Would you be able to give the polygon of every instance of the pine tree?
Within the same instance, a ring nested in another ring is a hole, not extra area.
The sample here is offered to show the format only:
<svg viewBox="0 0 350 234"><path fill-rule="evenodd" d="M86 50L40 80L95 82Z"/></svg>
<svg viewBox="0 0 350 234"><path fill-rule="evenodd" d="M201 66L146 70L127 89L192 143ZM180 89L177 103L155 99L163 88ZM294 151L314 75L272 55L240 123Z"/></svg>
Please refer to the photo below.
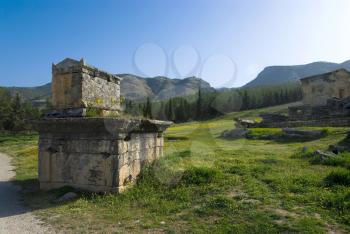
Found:
<svg viewBox="0 0 350 234"><path fill-rule="evenodd" d="M165 107L165 105L163 101L162 100L160 106L159 110L158 115L157 115L159 119L164 120L166 120Z"/></svg>
<svg viewBox="0 0 350 234"><path fill-rule="evenodd" d="M8 125L12 125L11 116L10 117L11 109L11 105L10 107L11 102L11 98L10 94L7 90L0 88L0 130L9 130L10 126Z"/></svg>
<svg viewBox="0 0 350 234"><path fill-rule="evenodd" d="M168 120L173 121L175 120L174 108L173 104L173 100L174 99L170 98L168 103L168 107L167 118Z"/></svg>
<svg viewBox="0 0 350 234"><path fill-rule="evenodd" d="M152 104L149 97L148 96L146 104L144 108L144 117L151 119L153 119L152 108Z"/></svg>
<svg viewBox="0 0 350 234"><path fill-rule="evenodd" d="M240 109L245 110L249 109L250 105L249 100L248 92L245 88L245 90L243 90L242 97L242 108Z"/></svg>
<svg viewBox="0 0 350 234"><path fill-rule="evenodd" d="M198 89L198 94L196 108L196 119L199 120L203 117L202 114L202 95L200 87Z"/></svg>
<svg viewBox="0 0 350 234"><path fill-rule="evenodd" d="M22 108L21 100L19 94L16 94L16 96L13 100L11 104L11 114L10 114L12 122L12 127L11 125L13 131L17 132L24 129L24 120L25 122L24 116L24 112Z"/></svg>

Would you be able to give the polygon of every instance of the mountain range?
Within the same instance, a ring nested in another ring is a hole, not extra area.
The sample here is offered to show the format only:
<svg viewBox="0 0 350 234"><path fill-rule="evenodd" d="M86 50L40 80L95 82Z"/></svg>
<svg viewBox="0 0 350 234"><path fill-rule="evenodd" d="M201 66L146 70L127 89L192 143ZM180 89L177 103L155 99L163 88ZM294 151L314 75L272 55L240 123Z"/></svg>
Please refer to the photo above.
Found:
<svg viewBox="0 0 350 234"><path fill-rule="evenodd" d="M137 76L129 74L119 74L118 76L122 78L121 85L121 93L126 99L133 100L143 100L148 97L151 97L155 100L162 100L174 97L190 95L197 93L199 87L205 91L215 91L215 89L211 87L209 83L199 78L194 77L190 77L182 79L172 79L165 77L161 76L152 78L144 78Z"/></svg>
<svg viewBox="0 0 350 234"><path fill-rule="evenodd" d="M199 87L205 91L215 91L215 89L211 87L209 83L201 79L194 77L190 77L182 79L174 79L163 77L145 78L129 74L119 74L118 76L122 78L121 85L121 95L130 100L144 100L148 97L151 97L155 100L162 100L174 97L191 95L197 93ZM12 95L20 94L21 97L25 99L40 103L51 96L51 82L42 86L32 87L4 87L9 90Z"/></svg>
<svg viewBox="0 0 350 234"><path fill-rule="evenodd" d="M258 75L255 79L245 85L244 87L252 87L263 86L278 85L291 82L293 83L303 78L310 76L316 75L333 71L342 68L344 68L350 71L350 60L349 60L342 63L318 62L303 65L285 66L269 66L263 69Z"/></svg>
<svg viewBox="0 0 350 234"><path fill-rule="evenodd" d="M215 91L215 89L207 82L199 78L194 77L190 77L182 79L173 79L162 76L150 78L144 78L139 76L128 74L118 74L122 78L121 87L121 95L130 100L144 100L148 97L151 97L155 100L162 100L174 97L190 95L194 94L198 91L198 87L206 91ZM294 83L303 78L336 70L342 68L344 68L350 71L350 60L349 60L342 63L318 62L302 65L286 66L270 66L263 69L256 78L242 87L248 87L269 86ZM12 95L19 93L23 98L40 102L51 96L51 82L42 86L34 87L5 87L10 91ZM223 91L228 90L227 88L222 88L216 91Z"/></svg>

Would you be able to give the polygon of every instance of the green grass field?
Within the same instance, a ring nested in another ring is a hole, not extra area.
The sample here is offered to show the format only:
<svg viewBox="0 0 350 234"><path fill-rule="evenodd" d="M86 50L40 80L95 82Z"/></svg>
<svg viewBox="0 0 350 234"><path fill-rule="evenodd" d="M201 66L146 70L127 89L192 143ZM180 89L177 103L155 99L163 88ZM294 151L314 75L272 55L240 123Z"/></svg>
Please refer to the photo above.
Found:
<svg viewBox="0 0 350 234"><path fill-rule="evenodd" d="M46 193L38 191L37 172L37 136L0 136L0 151L12 155L17 174L16 181L24 187L24 199L35 211L38 216L58 229L69 232L136 233L251 233L345 233L350 231L350 176L349 172L350 158L348 154L340 155L336 162L320 163L311 156L312 149L326 150L329 145L342 141L346 136L348 128L327 128L328 135L320 139L305 142L268 140L260 139L259 135L278 134L279 129L253 129L254 139L246 139L226 140L219 137L222 131L233 128L233 117L247 117L254 118L263 111L286 111L286 105L272 108L230 114L213 120L175 125L167 130L165 157L144 170L137 185L120 195L101 195L82 193L78 200L62 204L56 203L55 199L70 189L66 188Z"/></svg>

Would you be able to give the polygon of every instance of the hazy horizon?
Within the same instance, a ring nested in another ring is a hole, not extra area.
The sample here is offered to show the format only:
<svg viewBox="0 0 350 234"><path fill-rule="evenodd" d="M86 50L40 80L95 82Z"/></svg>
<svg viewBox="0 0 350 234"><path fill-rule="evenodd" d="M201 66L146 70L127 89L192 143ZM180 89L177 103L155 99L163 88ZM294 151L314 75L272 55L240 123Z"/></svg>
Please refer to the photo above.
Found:
<svg viewBox="0 0 350 234"><path fill-rule="evenodd" d="M233 1L225 0L217 2L207 0L181 1L149 1L145 2L131 1L47 1L2 0L0 4L0 26L1 30L0 45L0 86L36 86L48 83L51 79L51 63L57 63L67 57L76 59L85 58L88 63L109 72L118 74L125 73L148 77L165 76L172 78L182 78L194 76L204 79L214 87L239 87L254 79L264 67L278 65L297 65L323 61L338 63L350 60L350 30L347 26L350 17L347 12L350 8L350 1L342 0L289 0L283 1L267 0Z"/></svg>

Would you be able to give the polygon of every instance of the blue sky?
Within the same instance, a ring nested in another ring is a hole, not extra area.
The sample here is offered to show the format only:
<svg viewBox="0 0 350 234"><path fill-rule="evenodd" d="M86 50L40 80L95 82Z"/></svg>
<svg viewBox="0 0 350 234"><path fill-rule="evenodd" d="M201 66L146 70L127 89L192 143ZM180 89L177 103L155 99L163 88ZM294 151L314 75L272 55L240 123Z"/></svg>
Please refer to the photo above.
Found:
<svg viewBox="0 0 350 234"><path fill-rule="evenodd" d="M51 62L57 63L67 57L78 59L83 57L92 65L113 73L129 73L146 76L162 75L180 78L193 75L202 77L216 87L223 86L238 87L253 79L265 66L301 64L317 61L341 62L350 59L350 1L344 0L226 0L143 0L108 1L98 0L50 0L46 1L36 0L0 0L0 86L35 86L51 82Z"/></svg>

